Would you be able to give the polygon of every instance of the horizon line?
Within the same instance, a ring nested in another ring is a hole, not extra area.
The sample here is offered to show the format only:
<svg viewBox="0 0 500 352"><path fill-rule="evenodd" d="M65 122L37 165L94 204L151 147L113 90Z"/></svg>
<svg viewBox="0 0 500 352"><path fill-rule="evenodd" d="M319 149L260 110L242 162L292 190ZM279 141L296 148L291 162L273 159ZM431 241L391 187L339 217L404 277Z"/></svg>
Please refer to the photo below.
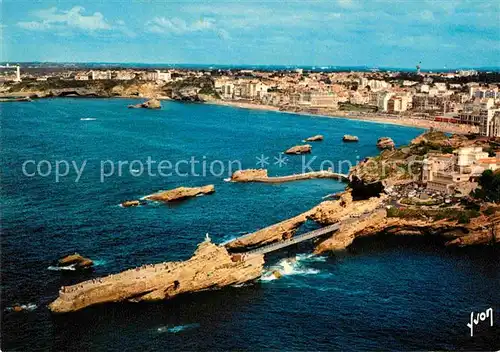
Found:
<svg viewBox="0 0 500 352"><path fill-rule="evenodd" d="M208 64L202 63L176 63L154 62L132 62L92 61L27 61L3 60L0 63L25 64L78 64L82 65L89 64L114 65L132 65L136 64L143 65L185 66L202 67L218 66L237 67L272 67L303 68L328 69L359 68L368 69L385 69L408 70L416 70L416 65L411 67L399 67L387 65L351 65L303 64L231 64L227 63L223 64L219 63L212 63ZM434 67L428 68L421 68L421 71L435 71L470 70L500 70L500 66L455 66L453 67L446 67L438 68Z"/></svg>

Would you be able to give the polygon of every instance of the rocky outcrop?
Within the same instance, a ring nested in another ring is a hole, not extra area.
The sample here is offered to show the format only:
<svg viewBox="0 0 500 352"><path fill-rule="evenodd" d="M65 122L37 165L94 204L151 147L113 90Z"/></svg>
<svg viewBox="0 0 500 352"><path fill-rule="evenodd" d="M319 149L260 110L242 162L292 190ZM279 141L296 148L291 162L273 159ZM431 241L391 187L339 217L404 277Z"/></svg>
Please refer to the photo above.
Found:
<svg viewBox="0 0 500 352"><path fill-rule="evenodd" d="M267 227L252 233L242 236L231 242L225 244L226 248L231 251L242 251L249 248L263 245L287 239L291 238L297 230L307 219L309 212L306 212L299 215L276 224Z"/></svg>
<svg viewBox="0 0 500 352"><path fill-rule="evenodd" d="M190 77L183 80L169 83L166 89L166 91L172 99L187 102L204 102L213 100L219 97L215 89L213 80L210 77L205 76L201 77Z"/></svg>
<svg viewBox="0 0 500 352"><path fill-rule="evenodd" d="M121 206L126 208L127 207L135 207L140 205L140 201L138 200L129 200L121 203Z"/></svg>
<svg viewBox="0 0 500 352"><path fill-rule="evenodd" d="M364 214L368 214L384 206L384 202L389 198L385 195L378 197L373 197L366 200L354 201L350 191L347 191L340 194L338 200L328 201L324 201L317 206L310 210L309 218L323 225L327 225L343 221L349 221L353 218L358 218Z"/></svg>
<svg viewBox="0 0 500 352"><path fill-rule="evenodd" d="M316 136L312 136L305 139L305 142L309 142L322 141L324 140L324 136L322 135L314 135Z"/></svg>
<svg viewBox="0 0 500 352"><path fill-rule="evenodd" d="M297 155L311 153L312 148L311 145L307 144L305 145L299 145L292 147L285 151L285 154L292 154Z"/></svg>
<svg viewBox="0 0 500 352"><path fill-rule="evenodd" d="M323 224L328 224L340 222L341 226L338 232L318 244L315 249L316 254L322 253L326 251L340 251L350 247L356 238L367 237L382 234L396 236L435 236L443 239L448 246L458 246L485 245L495 243L500 243L500 236L494 235L500 232L500 216L496 214L471 219L469 223L463 223L451 218L437 219L421 217L417 218L408 218L388 216L387 210L383 208L384 202L384 197L376 198L366 201L354 201L345 194L338 201L326 202L322 203L312 211L311 218Z"/></svg>
<svg viewBox="0 0 500 352"><path fill-rule="evenodd" d="M146 102L133 105L129 105L128 108L137 108L156 109L161 109L161 102L157 99L151 99L147 101Z"/></svg>
<svg viewBox="0 0 500 352"><path fill-rule="evenodd" d="M350 135L344 135L343 137L343 141L346 142L358 142L359 140L360 139L356 136Z"/></svg>
<svg viewBox="0 0 500 352"><path fill-rule="evenodd" d="M130 301L128 302L152 301L169 299L181 294L219 288L231 285L240 284L257 279L261 275L264 262L263 255L255 255L236 258L231 256L225 248L216 245L207 240L199 244L194 254L189 260L182 262L168 262L146 265L116 274L83 282L78 284L61 288L58 298L48 306L51 311L57 313L64 313L76 311L89 306L110 302Z"/></svg>
<svg viewBox="0 0 500 352"><path fill-rule="evenodd" d="M231 181L238 182L252 182L258 179L268 178L268 174L266 169L247 169L245 170L238 170L233 173L231 177Z"/></svg>
<svg viewBox="0 0 500 352"><path fill-rule="evenodd" d="M160 192L149 195L143 198L145 199L153 201L168 202L182 200L188 198L193 197L204 194L210 194L215 192L214 185L206 185L208 186L196 187L181 187L170 190Z"/></svg>
<svg viewBox="0 0 500 352"><path fill-rule="evenodd" d="M86 258L77 253L74 253L74 254L66 256L58 260L57 265L59 267L72 267L77 270L82 270L91 268L93 266L93 262L90 258Z"/></svg>
<svg viewBox="0 0 500 352"><path fill-rule="evenodd" d="M239 170L233 173L230 181L237 182L250 182L273 183L280 183L311 179L324 178L334 179L343 181L347 180L347 176L342 174L336 173L329 171L315 171L306 173L272 177L268 176L266 169L249 169L245 170Z"/></svg>
<svg viewBox="0 0 500 352"><path fill-rule="evenodd" d="M393 140L389 137L382 137L377 140L377 147L381 149L393 149L395 148L395 144Z"/></svg>

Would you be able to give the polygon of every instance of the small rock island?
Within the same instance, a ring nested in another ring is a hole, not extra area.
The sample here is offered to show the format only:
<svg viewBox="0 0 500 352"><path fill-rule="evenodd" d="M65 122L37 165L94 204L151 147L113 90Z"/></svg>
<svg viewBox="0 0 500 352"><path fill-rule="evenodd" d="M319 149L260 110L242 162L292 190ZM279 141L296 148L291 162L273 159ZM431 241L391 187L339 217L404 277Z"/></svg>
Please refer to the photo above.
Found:
<svg viewBox="0 0 500 352"><path fill-rule="evenodd" d="M298 155L302 154L306 154L311 153L312 147L311 145L307 144L303 145L298 145L290 148L283 153L287 154Z"/></svg>
<svg viewBox="0 0 500 352"><path fill-rule="evenodd" d="M129 105L128 108L137 108L156 109L161 109L161 102L157 99L151 99L147 101L146 102L133 105Z"/></svg>
<svg viewBox="0 0 500 352"><path fill-rule="evenodd" d="M322 135L317 135L309 137L304 140L306 142L313 142L322 141L324 140L324 136Z"/></svg>

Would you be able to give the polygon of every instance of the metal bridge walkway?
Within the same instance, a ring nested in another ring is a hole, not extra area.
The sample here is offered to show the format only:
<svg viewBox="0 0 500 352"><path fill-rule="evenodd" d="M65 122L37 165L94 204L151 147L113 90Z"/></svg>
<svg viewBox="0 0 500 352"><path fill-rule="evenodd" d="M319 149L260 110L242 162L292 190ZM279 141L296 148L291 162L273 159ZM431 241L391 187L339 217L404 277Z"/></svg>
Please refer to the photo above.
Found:
<svg viewBox="0 0 500 352"><path fill-rule="evenodd" d="M340 223L336 223L331 225L293 237L287 240L274 243L251 250L243 253L246 255L259 254L264 254L284 248L292 245L298 243L336 231L340 228Z"/></svg>

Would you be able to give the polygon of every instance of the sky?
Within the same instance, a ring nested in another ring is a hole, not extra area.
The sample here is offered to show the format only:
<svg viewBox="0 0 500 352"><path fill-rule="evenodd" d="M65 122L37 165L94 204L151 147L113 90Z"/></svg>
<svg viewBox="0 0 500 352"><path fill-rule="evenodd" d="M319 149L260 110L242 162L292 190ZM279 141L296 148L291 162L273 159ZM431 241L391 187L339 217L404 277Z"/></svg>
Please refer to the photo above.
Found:
<svg viewBox="0 0 500 352"><path fill-rule="evenodd" d="M275 1L245 1L91 0L0 0L0 61L20 62L35 61L58 62L111 62L267 65L367 66L411 68L422 61L422 68L500 67L500 0L383 0Z"/></svg>

